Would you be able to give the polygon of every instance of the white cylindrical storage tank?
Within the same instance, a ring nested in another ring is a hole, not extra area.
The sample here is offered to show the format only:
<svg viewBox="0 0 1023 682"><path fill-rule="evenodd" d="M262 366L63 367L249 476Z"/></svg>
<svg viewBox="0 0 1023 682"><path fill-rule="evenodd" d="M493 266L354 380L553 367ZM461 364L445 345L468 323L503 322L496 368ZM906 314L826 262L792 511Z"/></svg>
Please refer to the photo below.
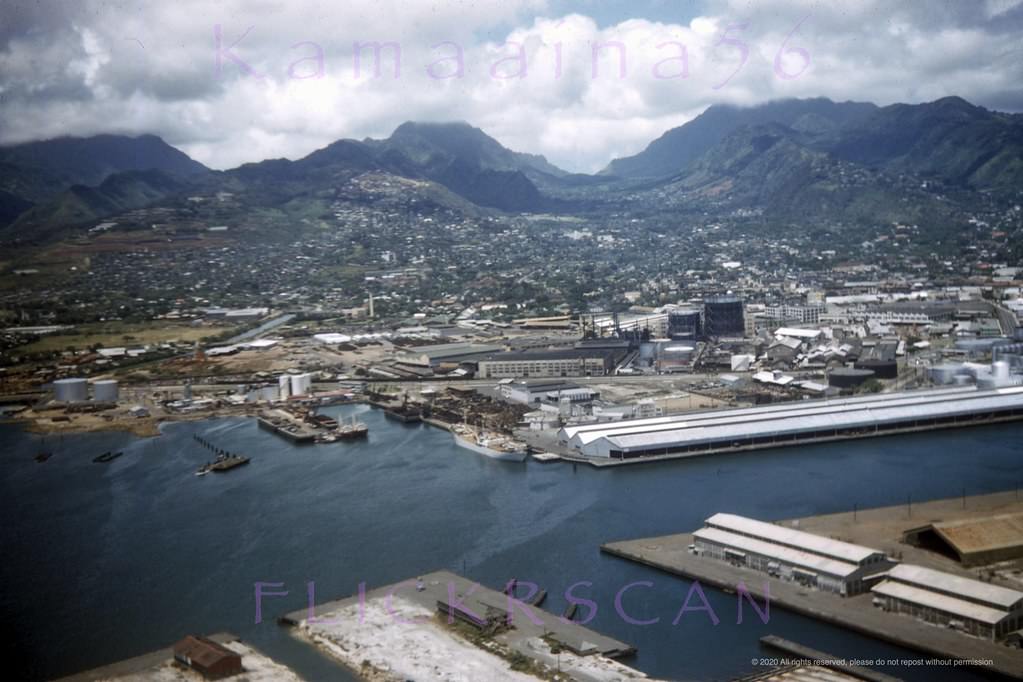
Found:
<svg viewBox="0 0 1023 682"><path fill-rule="evenodd" d="M79 402L87 400L88 394L88 384L86 379L82 378L69 378L57 380L53 382L54 395L56 400L62 402Z"/></svg>
<svg viewBox="0 0 1023 682"><path fill-rule="evenodd" d="M992 374L995 380L999 382L1007 382L1009 378L1009 363L1004 361L997 361L992 364Z"/></svg>
<svg viewBox="0 0 1023 682"><path fill-rule="evenodd" d="M291 377L288 375L283 375L279 377L279 400L286 400L291 394Z"/></svg>
<svg viewBox="0 0 1023 682"><path fill-rule="evenodd" d="M119 388L117 380L99 380L93 383L93 396L95 401L100 402L117 402L119 398Z"/></svg>
<svg viewBox="0 0 1023 682"><path fill-rule="evenodd" d="M300 374L291 377L291 394L294 396L300 396L308 394L311 388L312 380L312 374Z"/></svg>
<svg viewBox="0 0 1023 682"><path fill-rule="evenodd" d="M953 364L942 364L931 367L929 372L931 380L936 384L943 385L952 384L956 375L963 371L961 365Z"/></svg>

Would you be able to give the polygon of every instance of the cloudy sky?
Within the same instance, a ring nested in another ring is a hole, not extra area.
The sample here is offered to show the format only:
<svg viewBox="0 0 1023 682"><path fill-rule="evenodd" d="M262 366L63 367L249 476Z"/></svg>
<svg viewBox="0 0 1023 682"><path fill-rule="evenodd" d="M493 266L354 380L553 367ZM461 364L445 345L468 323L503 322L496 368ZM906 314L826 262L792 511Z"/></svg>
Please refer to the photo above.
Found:
<svg viewBox="0 0 1023 682"><path fill-rule="evenodd" d="M686 122L714 103L749 105L777 98L823 96L838 100L917 103L955 94L991 109L1023 112L1023 0L702 0L640 0L629 2L590 0L383 0L303 2L292 0L184 0L143 2L36 0L3 0L0 25L0 143L99 133L156 133L210 167L223 168L271 157L298 158L339 138L385 137L404 120L467 120L515 150L541 153L568 171L596 171L614 157L635 153L666 130ZM371 42L384 44L377 64Z"/></svg>

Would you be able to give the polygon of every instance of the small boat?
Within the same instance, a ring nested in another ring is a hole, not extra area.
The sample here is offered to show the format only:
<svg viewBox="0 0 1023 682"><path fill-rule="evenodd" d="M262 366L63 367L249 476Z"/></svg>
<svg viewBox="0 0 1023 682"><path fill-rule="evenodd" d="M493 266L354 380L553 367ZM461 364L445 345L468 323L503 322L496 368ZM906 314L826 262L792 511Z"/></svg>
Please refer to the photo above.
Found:
<svg viewBox="0 0 1023 682"><path fill-rule="evenodd" d="M513 578L508 583L503 591L506 595L510 595L514 596L515 591L517 584L517 579Z"/></svg>
<svg viewBox="0 0 1023 682"><path fill-rule="evenodd" d="M539 607L545 600L547 596L547 591L541 589L533 599L529 600L529 605Z"/></svg>
<svg viewBox="0 0 1023 682"><path fill-rule="evenodd" d="M96 457L91 460L95 463L107 463L123 455L123 451L114 452L108 451Z"/></svg>
<svg viewBox="0 0 1023 682"><path fill-rule="evenodd" d="M40 441L40 449L34 457L34 458L37 463L41 463L47 461L51 457L53 453L44 449L45 443L45 436Z"/></svg>
<svg viewBox="0 0 1023 682"><path fill-rule="evenodd" d="M562 616L563 620L569 621L573 620L578 608L578 602L572 602L566 609Z"/></svg>

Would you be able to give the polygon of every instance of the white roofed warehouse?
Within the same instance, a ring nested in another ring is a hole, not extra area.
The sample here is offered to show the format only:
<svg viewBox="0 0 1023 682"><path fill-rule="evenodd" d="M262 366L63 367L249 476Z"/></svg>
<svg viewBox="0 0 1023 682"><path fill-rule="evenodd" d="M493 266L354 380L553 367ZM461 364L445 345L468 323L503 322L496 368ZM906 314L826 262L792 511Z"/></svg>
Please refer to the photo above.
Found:
<svg viewBox="0 0 1023 682"><path fill-rule="evenodd" d="M877 550L733 514L719 513L707 519L704 527L693 533L695 552L699 555L758 570L782 579L799 583L809 587L846 596L860 594L869 588L865 578L884 571L890 564L884 553Z"/></svg>
<svg viewBox="0 0 1023 682"><path fill-rule="evenodd" d="M693 456L731 450L754 449L982 424L1023 419L1023 387L1010 387L981 391L974 387L952 388L870 395L833 400L802 401L759 407L704 411L652 418L564 427L559 431L559 442L587 457L625 460L636 458L663 456Z"/></svg>
<svg viewBox="0 0 1023 682"><path fill-rule="evenodd" d="M875 604L888 611L911 615L924 621L956 629L969 634L987 639L1000 639L1023 627L1023 592L960 576L916 565L902 564L892 568L888 573L886 579L872 588Z"/></svg>

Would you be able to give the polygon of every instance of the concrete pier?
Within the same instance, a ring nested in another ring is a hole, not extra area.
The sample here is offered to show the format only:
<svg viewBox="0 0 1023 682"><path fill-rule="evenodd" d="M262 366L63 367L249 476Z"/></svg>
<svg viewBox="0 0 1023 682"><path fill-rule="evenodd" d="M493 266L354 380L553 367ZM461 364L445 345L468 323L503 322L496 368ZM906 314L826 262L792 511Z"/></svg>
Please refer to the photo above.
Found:
<svg viewBox="0 0 1023 682"><path fill-rule="evenodd" d="M447 571L438 571L389 586L366 591L365 595L328 602L287 614L277 620L280 624L296 626L296 636L312 643L350 667L370 665L387 671L393 676L421 679L469 680L484 679L519 680L521 668L508 669L510 659L529 660L540 669L562 671L562 679L589 682L608 680L645 679L647 675L611 659L635 653L633 647L537 607L510 600L509 596Z"/></svg>
<svg viewBox="0 0 1023 682"><path fill-rule="evenodd" d="M289 418L273 414L262 414L257 419L260 427L293 442L301 444L314 442L317 434L313 429L308 428Z"/></svg>
<svg viewBox="0 0 1023 682"><path fill-rule="evenodd" d="M457 595L471 595L464 603L471 608L493 609L501 612L503 618L507 618L509 599L504 593L483 586L468 579L447 571L439 571L421 576L423 590L415 590L415 579L408 581L408 585L391 585L367 591L366 600L393 594L436 611L438 602L448 600L452 592ZM535 619L542 622L538 625L517 606L512 611L514 629L525 636L546 636L560 641L568 648L582 648L581 643L585 641L589 653L597 653L613 658L634 654L636 650L632 646L601 634L572 621L565 621L561 617L534 606L527 607ZM312 615L321 617L342 607L358 603L358 595L345 599L332 601L313 606ZM285 624L296 625L309 618L311 611L307 608L286 614L280 621Z"/></svg>
<svg viewBox="0 0 1023 682"><path fill-rule="evenodd" d="M869 682L900 682L901 679L860 666L837 662L841 657L804 646L786 639L772 635L768 635L760 639L761 644L803 660L815 661L817 666L835 670L851 677Z"/></svg>
<svg viewBox="0 0 1023 682"><path fill-rule="evenodd" d="M769 596L770 606L781 608L938 657L966 660L990 660L991 664L970 668L999 673L1015 679L1023 679L1023 654L1018 650L925 623L909 616L885 612L873 606L870 592L853 597L843 597L772 577L765 573L689 553L688 546L694 541L690 533L610 543L601 546L602 552L732 592L741 581L760 604Z"/></svg>

